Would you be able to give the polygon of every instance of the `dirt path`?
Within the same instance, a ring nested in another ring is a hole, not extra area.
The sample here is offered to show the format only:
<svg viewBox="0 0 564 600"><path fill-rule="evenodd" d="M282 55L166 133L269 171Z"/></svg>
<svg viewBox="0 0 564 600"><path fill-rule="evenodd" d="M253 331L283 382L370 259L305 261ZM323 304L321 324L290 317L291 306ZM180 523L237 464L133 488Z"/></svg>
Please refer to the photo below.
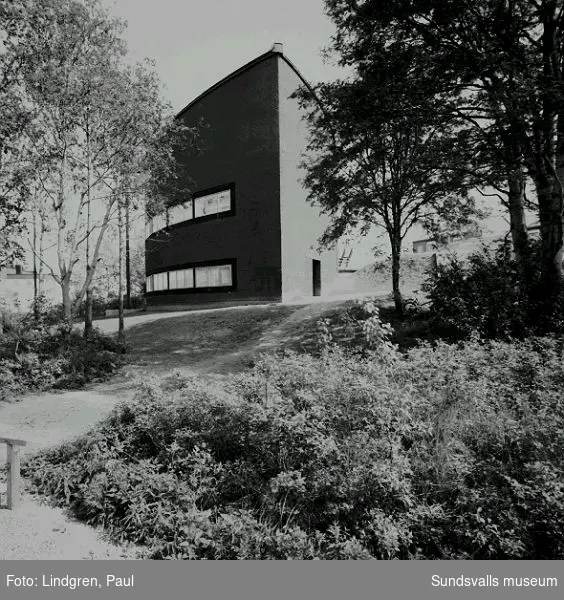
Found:
<svg viewBox="0 0 564 600"><path fill-rule="evenodd" d="M195 358L193 354L176 353L178 342L178 333L185 329L192 330L191 323L200 321L206 315L209 322L217 322L221 309L200 311L144 314L132 316L126 319L127 338L130 349L128 358L129 364L108 382L92 384L80 390L46 392L26 395L22 400L11 404L0 404L0 435L25 439L29 442L25 452L56 445L82 434L111 411L118 402L130 399L134 394L140 378L169 373L174 369L184 367L196 373L198 366L191 366ZM111 334L117 332L117 319L95 321L95 326L106 333ZM208 344L205 339L201 339L199 348L206 348L216 354L221 351L221 344ZM223 337L215 324L210 331L211 338L217 342ZM233 311L241 309L230 308L226 320L237 320ZM0 444L0 462L5 459L5 448ZM263 307L252 307L253 314L259 314ZM196 349L190 333L184 335L189 337L192 350ZM177 339L170 335L171 330L177 333Z"/></svg>

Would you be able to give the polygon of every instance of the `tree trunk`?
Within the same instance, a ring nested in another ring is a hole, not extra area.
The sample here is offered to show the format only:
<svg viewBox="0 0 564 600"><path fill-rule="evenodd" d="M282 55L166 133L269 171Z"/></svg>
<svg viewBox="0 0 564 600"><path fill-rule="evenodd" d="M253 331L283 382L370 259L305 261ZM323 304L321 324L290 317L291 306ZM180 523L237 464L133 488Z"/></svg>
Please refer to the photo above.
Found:
<svg viewBox="0 0 564 600"><path fill-rule="evenodd" d="M546 324L549 330L553 328L553 319L558 316L559 308L562 297L563 285L562 261L563 255L563 231L562 192L558 183L550 174L537 172L534 177L537 193L541 241L540 281L536 291L536 301L539 319Z"/></svg>
<svg viewBox="0 0 564 600"><path fill-rule="evenodd" d="M41 224L39 235L39 245L38 254L39 258L38 263L38 295L42 296L44 292L43 277L43 264L44 250L45 234L47 230L45 223L45 214L43 209L40 214Z"/></svg>
<svg viewBox="0 0 564 600"><path fill-rule="evenodd" d="M125 338L124 327L124 303L123 298L124 294L123 275L123 258L124 250L123 237L124 239L123 230L123 224L122 203L121 198L118 202L118 244L119 248L118 265L118 291L119 295L118 304L118 319L119 323L118 328L118 339L123 342Z"/></svg>
<svg viewBox="0 0 564 600"><path fill-rule="evenodd" d="M126 199L125 214L125 257L126 279L126 308L131 309L131 267L130 244L130 215L129 198Z"/></svg>
<svg viewBox="0 0 564 600"><path fill-rule="evenodd" d="M88 338L91 336L93 328L93 301L92 296L91 285L89 285L86 291L85 302L85 314L84 333L84 337ZM87 277L89 276L90 266L89 264L87 267Z"/></svg>
<svg viewBox="0 0 564 600"><path fill-rule="evenodd" d="M393 233L390 236L392 252L392 286L395 309L398 316L403 317L404 311L403 301L400 288L400 275L401 253L401 240L397 234Z"/></svg>
<svg viewBox="0 0 564 600"><path fill-rule="evenodd" d="M87 236L86 243L86 278L87 284L85 302L85 311L84 338L90 338L93 328L92 292L90 256L90 231L91 209L91 164L89 116L89 111L87 111L86 134L87 160L87 221L86 232Z"/></svg>
<svg viewBox="0 0 564 600"><path fill-rule="evenodd" d="M71 294L70 278L64 277L61 282L62 295L63 305L63 313L64 319L68 324L72 323L73 317Z"/></svg>
<svg viewBox="0 0 564 600"><path fill-rule="evenodd" d="M563 247L563 193L562 184L558 177L563 173L564 135L564 121L559 119L560 103L550 87L561 85L560 40L557 31L557 21L547 12L543 17L543 31L540 39L541 43L543 63L544 89L541 96L542 112L536 126L536 141L540 142L534 161L534 176L537 192L541 238L541 286L539 290L539 298L544 306L543 312L548 324L557 313L562 295L563 281L562 265Z"/></svg>
<svg viewBox="0 0 564 600"><path fill-rule="evenodd" d="M547 287L552 297L556 300L562 294L563 276L562 262L563 258L563 208L562 193L557 183L551 193L550 201L543 212L542 217L540 210L539 213L542 239L543 269L543 282Z"/></svg>
<svg viewBox="0 0 564 600"><path fill-rule="evenodd" d="M510 229L512 241L512 245L519 272L520 285L523 290L527 290L531 282L530 265L530 251L529 240L525 216L524 202L525 184L525 177L521 167L517 167L508 173L508 205L510 220Z"/></svg>
<svg viewBox="0 0 564 600"><path fill-rule="evenodd" d="M33 218L33 232L32 230L33 240L32 244L33 250L33 310L35 321L39 320L39 314L38 297L39 293L38 278L38 270L37 259L38 243L37 220L37 211L34 209Z"/></svg>
<svg viewBox="0 0 564 600"><path fill-rule="evenodd" d="M553 266L556 283L558 298L559 302L564 294L564 276L563 267L564 245L564 136L564 111L561 111L558 115L557 136L555 165L555 184L553 190L551 206L551 212L553 225L550 232L549 237L553 255Z"/></svg>

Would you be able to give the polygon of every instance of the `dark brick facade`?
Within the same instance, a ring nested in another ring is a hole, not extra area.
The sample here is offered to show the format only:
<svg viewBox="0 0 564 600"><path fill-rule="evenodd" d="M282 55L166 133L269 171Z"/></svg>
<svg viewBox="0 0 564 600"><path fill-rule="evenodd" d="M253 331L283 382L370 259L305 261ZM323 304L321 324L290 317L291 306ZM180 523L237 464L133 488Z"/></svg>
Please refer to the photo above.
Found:
<svg viewBox="0 0 564 600"><path fill-rule="evenodd" d="M195 193L231 186L234 202L231 212L179 223L152 235L146 240L146 273L150 275L179 268L230 261L234 265L235 279L230 289L174 290L147 293L149 306L195 304L210 302L252 301L256 300L281 301L283 297L281 207L280 61L285 60L279 52L271 51L245 66L200 96L177 116L191 127L203 122L198 142L201 152L179 157L187 174L194 182L193 189ZM304 220L291 225L299 230Z"/></svg>

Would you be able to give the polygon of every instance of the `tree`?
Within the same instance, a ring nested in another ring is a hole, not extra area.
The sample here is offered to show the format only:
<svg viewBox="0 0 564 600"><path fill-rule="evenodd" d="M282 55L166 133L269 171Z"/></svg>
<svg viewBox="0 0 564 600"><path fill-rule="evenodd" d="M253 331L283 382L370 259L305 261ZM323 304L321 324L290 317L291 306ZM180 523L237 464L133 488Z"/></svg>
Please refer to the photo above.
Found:
<svg viewBox="0 0 564 600"><path fill-rule="evenodd" d="M105 135L115 122L110 109L119 105L119 60L123 53L123 45L118 36L121 26L118 22L110 20L95 2L80 3L73 0L56 1L46 0L41 6L35 5L28 16L31 32L30 37L38 58L25 69L25 85L27 94L34 109L34 118L26 132L29 142L35 150L34 156L36 171L44 191L51 200L50 217L57 239L57 273L51 264L44 263L61 287L65 318L71 320L73 311L73 301L71 297L71 283L82 245L90 242L90 212L93 189L100 185L103 172L110 168L110 150L106 145ZM95 246L100 246L111 216L113 201L106 201L96 226L99 230ZM100 110L102 96L104 101L106 130L93 141L89 130L92 120L101 120L96 110ZM93 91L92 71L100 84Z"/></svg>
<svg viewBox="0 0 564 600"><path fill-rule="evenodd" d="M305 183L310 192L309 199L333 218L322 239L324 245L337 241L349 228L360 226L365 233L373 226L384 228L391 246L393 295L396 309L401 315L403 307L400 285L400 262L402 243L409 230L418 222L437 234L445 225L457 229L470 222L477 211L474 201L466 192L471 183L468 150L465 138L458 134L459 122L453 118L447 119L430 103L425 110L419 110L419 98L429 94L413 69L413 58L418 48L410 48L400 40L394 44L372 37L371 63L355 63L356 72L354 80L319 85L315 87L316 98L307 90L301 90L298 95L303 106L307 108L310 137L308 148L310 155L304 164L306 170ZM337 54L344 50L341 39L336 38L333 49Z"/></svg>
<svg viewBox="0 0 564 600"><path fill-rule="evenodd" d="M372 54L370 32L375 31L392 39L403 38L417 45L429 69L426 74L435 80L437 94L448 88L456 100L451 107L467 121L482 144L488 144L491 172L504 175L515 253L519 259L527 260L528 244L523 216L525 175L529 176L535 184L542 245L540 295L547 300L547 311L557 310L563 287L562 261L563 239L564 118L563 111L562 51L564 39L564 6L561 0L451 0L439 3L426 0L401 0L354 2L343 0L326 0L328 13L337 21L340 39L347 45L348 57L370 62Z"/></svg>
<svg viewBox="0 0 564 600"><path fill-rule="evenodd" d="M31 214L28 219L31 223L31 232L28 231L28 246L31 250L33 258L33 280L34 284L33 299L33 310L36 318L39 318L40 300L43 291L42 287L45 251L45 244L46 236L49 232L48 227L48 198L41 188L37 179L30 176L29 183L33 186L29 188L30 202L30 210Z"/></svg>
<svg viewBox="0 0 564 600"><path fill-rule="evenodd" d="M118 338L122 343L125 339L124 314L124 297L123 274L124 242L124 224L123 215L126 202L124 193L122 196L118 197L118 202L117 206L118 214L118 237L119 241L118 264Z"/></svg>
<svg viewBox="0 0 564 600"><path fill-rule="evenodd" d="M112 200L117 212L119 235L125 238L125 243L118 246L120 266L123 258L122 253L129 248L130 216L132 212L138 212L152 188L153 180L161 176L161 172L173 158L169 151L174 141L174 136L184 132L183 128L174 124L170 109L161 99L160 84L149 62L129 67L122 67L119 73L120 81L118 106L113 109L115 124L104 139L105 148L111 150L108 162L103 162L101 171L99 166L94 165L95 178ZM84 286L87 299L86 306L85 335L89 334L92 327L92 297L91 290L95 268L100 258L99 247L89 262L87 254L87 274ZM126 255L125 260L127 273L130 268L130 261ZM127 289L130 289L130 274L126 278ZM91 229L87 227L87 249ZM101 113L101 119L105 113L105 106Z"/></svg>
<svg viewBox="0 0 564 600"><path fill-rule="evenodd" d="M25 181L29 173L24 157L25 147L22 143L22 134L32 115L26 103L25 92L22 83L22 71L33 58L33 50L27 40L29 26L26 17L30 4L25 0L0 0L0 268L22 255L23 249L19 241L23 228L22 218L27 208L28 199Z"/></svg>
<svg viewBox="0 0 564 600"><path fill-rule="evenodd" d="M142 198L157 168L161 169L171 155L166 146L169 141L162 133L172 129L167 105L161 100L159 83L149 63L128 66L124 60L126 49L121 36L125 24L110 17L97 0L88 0L84 3L73 0L45 0L40 7L36 5L29 16L31 37L38 58L25 69L26 93L34 109L34 117L25 134L34 152L34 168L44 191L50 199L49 220L56 237L57 266L42 260L61 287L65 319L70 320L84 297L91 308L91 289L106 233L116 218L125 180L130 187L128 193ZM88 308L85 323L85 336L92 330L92 313ZM78 276L79 264L84 264L84 277ZM73 283L78 283L74 298L71 292Z"/></svg>

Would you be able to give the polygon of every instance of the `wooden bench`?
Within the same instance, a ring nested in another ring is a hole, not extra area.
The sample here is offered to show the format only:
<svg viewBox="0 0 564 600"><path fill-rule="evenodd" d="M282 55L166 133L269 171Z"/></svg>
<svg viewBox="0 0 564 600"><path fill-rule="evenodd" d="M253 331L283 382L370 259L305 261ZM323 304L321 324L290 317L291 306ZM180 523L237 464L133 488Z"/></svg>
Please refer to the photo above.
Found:
<svg viewBox="0 0 564 600"><path fill-rule="evenodd" d="M4 443L7 447L7 464L8 468L7 477L7 509L15 509L19 506L21 498L21 491L20 486L21 482L20 471L20 448L26 445L25 441L18 439L0 437L0 443Z"/></svg>

